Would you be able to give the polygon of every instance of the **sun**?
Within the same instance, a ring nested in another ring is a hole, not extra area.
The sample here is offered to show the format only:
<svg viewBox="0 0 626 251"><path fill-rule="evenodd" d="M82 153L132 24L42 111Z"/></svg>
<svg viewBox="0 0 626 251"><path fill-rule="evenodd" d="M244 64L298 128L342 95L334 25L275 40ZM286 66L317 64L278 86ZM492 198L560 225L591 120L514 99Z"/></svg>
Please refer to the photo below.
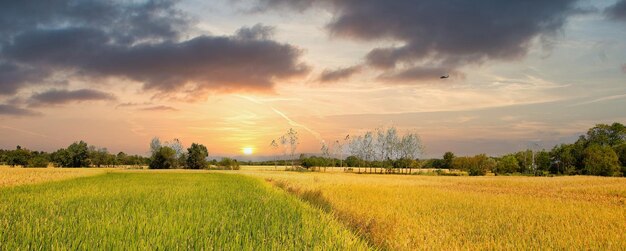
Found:
<svg viewBox="0 0 626 251"><path fill-rule="evenodd" d="M244 147L242 150L244 155L249 155L253 154L253 148L251 147Z"/></svg>

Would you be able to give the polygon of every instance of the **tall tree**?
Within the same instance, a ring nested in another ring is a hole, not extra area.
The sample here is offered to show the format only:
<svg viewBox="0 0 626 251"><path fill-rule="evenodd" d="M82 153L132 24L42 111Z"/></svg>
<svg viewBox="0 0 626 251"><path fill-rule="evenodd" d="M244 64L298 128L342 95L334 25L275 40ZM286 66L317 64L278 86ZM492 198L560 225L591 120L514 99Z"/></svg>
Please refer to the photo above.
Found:
<svg viewBox="0 0 626 251"><path fill-rule="evenodd" d="M282 135L279 139L279 141L281 145L283 148L283 163L286 169L287 163L287 159L288 143L288 139L286 135Z"/></svg>
<svg viewBox="0 0 626 251"><path fill-rule="evenodd" d="M617 122L610 125L604 124L598 124L592 128L588 130L587 135L587 140L589 144L597 144L603 146L605 145L610 146L616 146L626 142L626 127L622 124Z"/></svg>
<svg viewBox="0 0 626 251"><path fill-rule="evenodd" d="M442 168L446 169L450 169L452 168L452 164L455 157L453 153L451 152L445 152L443 156Z"/></svg>
<svg viewBox="0 0 626 251"><path fill-rule="evenodd" d="M66 167L87 167L90 165L89 160L89 153L88 144L82 140L78 142L75 142L69 146L68 146L67 150L69 159L69 165Z"/></svg>
<svg viewBox="0 0 626 251"><path fill-rule="evenodd" d="M322 142L322 146L320 150L321 150L323 161L322 165L324 166L324 171L326 171L326 166L327 168L329 161L330 163L330 150L328 146L325 142Z"/></svg>
<svg viewBox="0 0 626 251"><path fill-rule="evenodd" d="M206 147L204 145L200 144L192 143L192 144L187 150L187 154L186 167L190 169L203 169L207 167L208 167L208 163L206 159L208 156L208 151Z"/></svg>
<svg viewBox="0 0 626 251"><path fill-rule="evenodd" d="M493 171L494 173L499 174L513 173L518 171L519 169L519 164L517 160L514 155L509 154L502 157L497 163L496 167Z"/></svg>
<svg viewBox="0 0 626 251"><path fill-rule="evenodd" d="M295 168L295 164L294 161L297 147L299 143L299 140L297 132L292 128L290 128L287 133L286 136L288 140L290 153L291 161L292 168Z"/></svg>
<svg viewBox="0 0 626 251"><path fill-rule="evenodd" d="M598 145L594 144L585 149L584 154L584 162L585 172L590 175L611 176L619 175L620 170L619 164L619 160L617 155L612 148L606 145Z"/></svg>
<svg viewBox="0 0 626 251"><path fill-rule="evenodd" d="M176 151L168 146L162 146L157 149L151 157L151 160L149 166L150 169L166 169L175 168L176 162Z"/></svg>
<svg viewBox="0 0 626 251"><path fill-rule="evenodd" d="M270 148L274 151L274 161L275 169L277 169L277 162L276 158L277 159L275 151L278 149L278 143L273 139L270 144Z"/></svg>

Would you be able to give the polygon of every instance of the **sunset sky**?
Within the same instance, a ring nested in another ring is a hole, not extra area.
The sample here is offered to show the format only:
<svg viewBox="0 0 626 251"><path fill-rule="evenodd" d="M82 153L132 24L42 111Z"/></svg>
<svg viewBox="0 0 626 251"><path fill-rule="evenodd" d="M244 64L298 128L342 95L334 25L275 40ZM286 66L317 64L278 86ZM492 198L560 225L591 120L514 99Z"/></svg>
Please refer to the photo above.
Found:
<svg viewBox="0 0 626 251"><path fill-rule="evenodd" d="M211 156L237 156L246 148L254 148L254 157L271 155L270 142L292 128L298 131L301 143L297 152L318 153L322 144L384 126L396 126L400 132L413 131L419 133L425 146L425 157L438 157L448 150L460 155L486 153L494 156L532 146L550 148L557 143L573 141L596 123L626 122L626 0L588 1L562 0L538 1L496 0L491 1L433 0L277 0L89 1L51 0L47 1L1 1L0 6L0 148L11 149L18 145L34 150L52 151L78 140L119 152L146 155L151 137L158 137L165 141L177 138L186 146L196 142L206 145Z"/></svg>

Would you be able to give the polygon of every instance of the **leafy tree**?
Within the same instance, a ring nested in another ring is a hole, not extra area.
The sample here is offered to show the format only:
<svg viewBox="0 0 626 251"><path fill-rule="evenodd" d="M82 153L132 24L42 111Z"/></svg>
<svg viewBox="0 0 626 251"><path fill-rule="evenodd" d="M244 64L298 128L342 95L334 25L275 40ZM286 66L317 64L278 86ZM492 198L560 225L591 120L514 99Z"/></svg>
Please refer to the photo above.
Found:
<svg viewBox="0 0 626 251"><path fill-rule="evenodd" d="M192 143L192 144L187 150L187 154L186 167L190 169L202 169L208 167L208 163L206 159L208 156L208 151L206 147L204 145L200 144Z"/></svg>
<svg viewBox="0 0 626 251"><path fill-rule="evenodd" d="M453 153L451 152L445 152L443 156L443 160L441 168L447 169L451 169L452 168L452 164L455 157Z"/></svg>
<svg viewBox="0 0 626 251"><path fill-rule="evenodd" d="M537 171L547 171L550 169L551 163L550 154L544 150L540 151L535 154L535 162L537 169Z"/></svg>
<svg viewBox="0 0 626 251"><path fill-rule="evenodd" d="M612 148L606 145L598 145L594 144L585 149L584 155L584 162L585 172L590 175L611 176L619 175L620 169L618 156L617 155Z"/></svg>
<svg viewBox="0 0 626 251"><path fill-rule="evenodd" d="M28 166L28 162L31 156L31 152L27 150L22 148L21 146L17 146L16 149L7 153L7 164L11 166L21 166L26 167Z"/></svg>
<svg viewBox="0 0 626 251"><path fill-rule="evenodd" d="M238 170L239 168L239 164L236 159L226 158L227 157L223 158L218 162L218 166L234 170Z"/></svg>
<svg viewBox="0 0 626 251"><path fill-rule="evenodd" d="M550 169L550 173L561 174L572 174L576 172L576 166L577 159L575 155L574 149L574 145L570 144L563 144L554 147L550 152L551 158L553 162Z"/></svg>
<svg viewBox="0 0 626 251"><path fill-rule="evenodd" d="M356 156L355 156L351 155L353 156L348 156L345 161L346 166L351 167L360 167L362 162L362 160Z"/></svg>
<svg viewBox="0 0 626 251"><path fill-rule="evenodd" d="M90 165L89 158L89 151L87 143L82 141L72 143L67 149L66 148L63 152L59 157L64 158L57 162L63 165L61 166L70 167L87 167Z"/></svg>
<svg viewBox="0 0 626 251"><path fill-rule="evenodd" d="M519 169L519 164L517 160L514 155L505 155L498 161L495 170L494 168L494 173L500 174L511 173L517 172Z"/></svg>
<svg viewBox="0 0 626 251"><path fill-rule="evenodd" d="M587 140L589 144L595 144L603 146L617 146L626 142L626 128L623 124L615 122L611 125L603 124L598 124L594 127L588 130L587 135Z"/></svg>
<svg viewBox="0 0 626 251"><path fill-rule="evenodd" d="M50 162L46 155L41 154L31 158L28 162L28 166L31 167L36 167L43 168L48 167L49 162Z"/></svg>
<svg viewBox="0 0 626 251"><path fill-rule="evenodd" d="M150 169L167 169L174 168L176 164L176 151L168 146L161 146L155 151L151 157L151 160L149 166Z"/></svg>
<svg viewBox="0 0 626 251"><path fill-rule="evenodd" d="M113 165L115 160L114 156L110 155L107 149L105 148L98 148L95 146L91 146L87 149L89 149L89 153L88 153L91 164L97 167L100 167L104 165Z"/></svg>
<svg viewBox="0 0 626 251"><path fill-rule="evenodd" d="M60 167L66 167L70 166L71 162L70 153L66 150L68 149L61 148L51 154L51 159L55 166Z"/></svg>
<svg viewBox="0 0 626 251"><path fill-rule="evenodd" d="M470 176L480 176L485 175L488 171L493 169L496 165L495 161L484 154L480 154L473 157L458 157L454 158L453 164L453 168L465 171L467 171Z"/></svg>
<svg viewBox="0 0 626 251"><path fill-rule="evenodd" d="M626 176L626 143L620 145L615 147L614 150L616 153L618 157L619 161L621 165L621 171L623 176Z"/></svg>

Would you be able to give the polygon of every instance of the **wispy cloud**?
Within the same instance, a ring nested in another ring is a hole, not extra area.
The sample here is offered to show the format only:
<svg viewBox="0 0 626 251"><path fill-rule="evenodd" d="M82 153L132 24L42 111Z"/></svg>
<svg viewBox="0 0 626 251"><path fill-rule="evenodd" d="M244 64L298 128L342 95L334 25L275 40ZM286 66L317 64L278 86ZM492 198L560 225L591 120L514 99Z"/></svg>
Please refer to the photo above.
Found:
<svg viewBox="0 0 626 251"><path fill-rule="evenodd" d="M598 103L606 101L614 100L619 99L626 98L626 94L622 94L618 95L613 95L602 97L587 101L583 102L577 103L570 105L570 107L585 105L589 104Z"/></svg>
<svg viewBox="0 0 626 251"><path fill-rule="evenodd" d="M157 105L159 106L153 106L141 108L138 110L147 111L178 111L178 109L174 108L174 107L162 105Z"/></svg>

